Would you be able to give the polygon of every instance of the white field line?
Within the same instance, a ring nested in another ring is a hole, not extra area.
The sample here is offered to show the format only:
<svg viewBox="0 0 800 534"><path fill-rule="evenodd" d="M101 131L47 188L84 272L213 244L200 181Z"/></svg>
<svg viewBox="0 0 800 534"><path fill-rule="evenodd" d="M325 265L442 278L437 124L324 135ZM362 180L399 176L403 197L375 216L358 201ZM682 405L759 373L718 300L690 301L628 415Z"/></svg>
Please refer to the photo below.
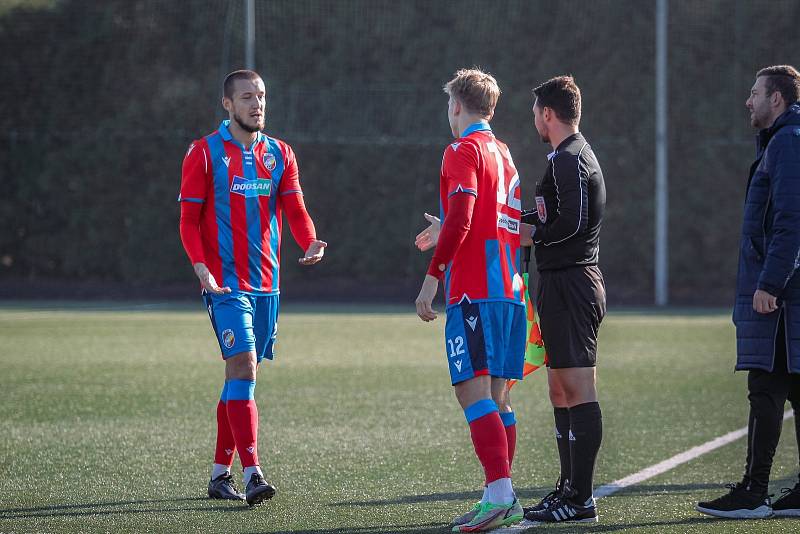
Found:
<svg viewBox="0 0 800 534"><path fill-rule="evenodd" d="M700 456L717 449L747 435L748 427L743 427L711 440L698 446L693 447L666 460L645 468L638 472L599 487L594 490L595 498L607 497L625 488L645 481L668 471L680 465L688 462ZM525 520L521 523L507 528L492 531L498 534L518 532L536 524ZM783 416L784 421L793 416L793 410L786 410Z"/></svg>

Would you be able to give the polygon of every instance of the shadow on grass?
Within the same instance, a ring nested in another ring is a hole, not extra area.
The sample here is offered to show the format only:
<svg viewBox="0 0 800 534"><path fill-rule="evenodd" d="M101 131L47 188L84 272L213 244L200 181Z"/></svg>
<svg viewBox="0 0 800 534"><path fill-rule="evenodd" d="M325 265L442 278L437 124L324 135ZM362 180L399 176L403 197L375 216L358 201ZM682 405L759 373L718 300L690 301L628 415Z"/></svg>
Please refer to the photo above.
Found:
<svg viewBox="0 0 800 534"><path fill-rule="evenodd" d="M159 506L136 509L118 509L108 510L107 507L125 507L130 506L175 503L201 503L212 502L206 497L181 497L179 498L89 503L22 508L6 508L0 509L0 519L17 519L51 517L68 517L135 514L167 512L202 511L238 512L250 510L244 503L217 504L210 506Z"/></svg>
<svg viewBox="0 0 800 534"><path fill-rule="evenodd" d="M666 527L687 526L686 532L692 532L691 526L710 525L718 525L721 532L727 531L731 526L732 523L740 523L742 520L734 519L714 518L698 516L694 517L671 520L641 521L633 521L622 523L612 524L604 523L601 516L600 522L580 529L583 532L606 532L625 531L638 528L653 528L658 530L658 527ZM564 528L544 528L545 531L549 530L554 531L565 532ZM540 531L542 527L535 527L530 531Z"/></svg>
<svg viewBox="0 0 800 534"><path fill-rule="evenodd" d="M395 498L359 501L345 501L327 504L331 507L356 506L384 506L446 501L474 501L480 499L482 493L478 491L469 491L465 492L446 492L429 494L400 496ZM694 491L706 489L716 489L725 490L721 484L657 484L655 485L637 485L624 488L605 498L633 494L689 493ZM521 501L538 500L554 488L548 487L518 487L514 489Z"/></svg>
<svg viewBox="0 0 800 534"><path fill-rule="evenodd" d="M324 528L318 529L279 531L286 534L346 534L350 533L357 534L386 534L397 533L410 534L414 533L421 534L440 534L444 532L449 532L451 527L441 523L425 523L425 524L358 527ZM255 531L247 534L261 534L262 531Z"/></svg>
<svg viewBox="0 0 800 534"><path fill-rule="evenodd" d="M635 494L635 495L660 494L689 493L701 490L717 490L721 492L727 491L723 484L715 483L696 483L692 484L666 484L636 485L630 486L620 489L614 493L602 498L612 498Z"/></svg>
<svg viewBox="0 0 800 534"><path fill-rule="evenodd" d="M390 499L384 499L361 501L346 501L328 504L327 506L337 507L344 506L382 506L406 504L446 501L474 501L480 499L483 494L479 491L469 491L465 492L447 492L419 495L411 495L401 496ZM536 497L541 497L553 488L535 487L533 488L517 489L516 492L520 499L528 499Z"/></svg>

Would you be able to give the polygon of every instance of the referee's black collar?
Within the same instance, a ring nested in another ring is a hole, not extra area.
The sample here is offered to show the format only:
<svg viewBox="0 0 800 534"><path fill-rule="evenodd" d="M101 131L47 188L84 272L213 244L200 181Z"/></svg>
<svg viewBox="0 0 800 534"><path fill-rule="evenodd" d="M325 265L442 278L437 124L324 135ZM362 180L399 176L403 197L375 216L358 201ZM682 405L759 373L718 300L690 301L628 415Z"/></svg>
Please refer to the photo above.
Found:
<svg viewBox="0 0 800 534"><path fill-rule="evenodd" d="M558 145L554 151L555 155L573 141L584 139L580 131L572 134L567 137Z"/></svg>

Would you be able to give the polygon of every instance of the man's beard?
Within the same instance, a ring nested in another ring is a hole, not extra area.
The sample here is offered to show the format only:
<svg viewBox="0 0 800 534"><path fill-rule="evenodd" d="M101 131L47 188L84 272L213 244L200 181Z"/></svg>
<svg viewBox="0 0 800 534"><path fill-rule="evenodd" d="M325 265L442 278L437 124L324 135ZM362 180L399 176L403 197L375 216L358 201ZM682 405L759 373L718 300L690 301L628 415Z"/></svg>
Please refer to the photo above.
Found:
<svg viewBox="0 0 800 534"><path fill-rule="evenodd" d="M761 115L755 112L751 120L751 126L759 130L767 128L771 125L767 123L767 117Z"/></svg>
<svg viewBox="0 0 800 534"><path fill-rule="evenodd" d="M538 135L539 135L541 141L545 144L549 144L550 143L549 132L545 131L543 132L534 124L536 130Z"/></svg>
<svg viewBox="0 0 800 534"><path fill-rule="evenodd" d="M238 115L239 114L234 114L233 118L240 127L245 131L251 133L255 133L260 131L264 127L255 126L251 126L245 123Z"/></svg>

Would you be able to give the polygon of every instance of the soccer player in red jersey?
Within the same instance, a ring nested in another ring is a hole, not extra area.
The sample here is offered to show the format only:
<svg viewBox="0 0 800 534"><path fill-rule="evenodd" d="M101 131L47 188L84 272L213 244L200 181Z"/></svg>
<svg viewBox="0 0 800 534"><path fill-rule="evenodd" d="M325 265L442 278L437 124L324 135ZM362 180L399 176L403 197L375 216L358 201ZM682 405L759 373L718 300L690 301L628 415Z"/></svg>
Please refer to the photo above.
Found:
<svg viewBox="0 0 800 534"><path fill-rule="evenodd" d="M431 304L443 279L446 308L445 349L455 394L467 420L475 450L485 474L484 498L468 512L453 521L455 532L479 532L515 523L523 519L523 510L513 491L510 468L516 437L514 415L508 403L507 379L522 379L526 328L522 278L519 272L520 181L508 148L494 136L489 125L501 91L493 77L476 69L459 71L443 88L449 96L448 118L455 141L445 149L440 176L441 229L435 240L429 232L426 243L431 247L436 240L436 248L416 302L417 314L424 321L431 321L438 317Z"/></svg>
<svg viewBox="0 0 800 534"><path fill-rule="evenodd" d="M222 104L230 116L214 132L192 143L184 158L179 200L181 206L180 237L202 287L203 296L225 363L225 381L217 408L217 443L208 492L210 498L245 500L252 506L274 496L275 487L266 481L259 464L257 448L258 413L254 397L257 367L264 358L272 359L277 330L279 299L279 270L282 215L286 215L293 237L306 254L298 262L310 266L322 260L326 243L317 239L314 225L305 208L295 156L288 144L264 134L266 92L263 80L253 71L241 70L230 73L224 81ZM234 451L238 452L244 472L245 496L236 489L230 472Z"/></svg>

